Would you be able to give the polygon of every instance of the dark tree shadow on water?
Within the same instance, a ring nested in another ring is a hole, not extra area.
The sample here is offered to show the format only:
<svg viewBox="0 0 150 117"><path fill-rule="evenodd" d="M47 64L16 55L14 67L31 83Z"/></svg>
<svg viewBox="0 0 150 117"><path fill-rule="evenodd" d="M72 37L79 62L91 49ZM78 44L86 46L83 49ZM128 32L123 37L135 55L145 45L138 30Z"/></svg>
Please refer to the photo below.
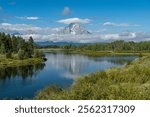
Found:
<svg viewBox="0 0 150 117"><path fill-rule="evenodd" d="M41 64L30 65L24 66L14 67L0 68L0 80L8 80L12 78L19 77L23 79L29 78L33 78L32 77L37 75L40 71L44 69L45 65L45 63L39 63Z"/></svg>

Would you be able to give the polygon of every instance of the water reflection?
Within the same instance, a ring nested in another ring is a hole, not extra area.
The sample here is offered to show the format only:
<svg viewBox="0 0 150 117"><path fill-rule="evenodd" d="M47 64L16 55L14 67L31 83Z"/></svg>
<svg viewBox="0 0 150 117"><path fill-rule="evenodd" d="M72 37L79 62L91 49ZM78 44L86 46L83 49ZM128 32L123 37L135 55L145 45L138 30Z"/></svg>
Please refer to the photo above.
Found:
<svg viewBox="0 0 150 117"><path fill-rule="evenodd" d="M63 73L62 71L61 76L65 78L69 78L73 79L85 74L90 73L97 71L99 71L113 67L118 67L124 65L125 65L136 58L135 56L115 56L97 57L90 57L76 54L56 53L50 53L52 54L48 55L48 58L50 58L50 61L48 61L48 65L53 67L58 70L63 70Z"/></svg>
<svg viewBox="0 0 150 117"><path fill-rule="evenodd" d="M105 57L101 57L91 58L94 59L96 61L106 61L111 63L120 65L129 63L133 60L137 58L137 56L109 56Z"/></svg>
<svg viewBox="0 0 150 117"><path fill-rule="evenodd" d="M95 57L91 57L75 54L71 54L59 52L55 52L57 53L46 53L46 58L49 58L46 62L41 64L16 67L0 68L0 99L4 99L5 98L10 99L14 99L22 97L25 98L32 98L38 90L40 90L49 85L51 85L55 84L59 86L64 88L68 88L73 83L76 78L82 75L85 75L90 73L99 71L107 69L113 67L119 67L124 65L138 57L134 56L121 56Z"/></svg>
<svg viewBox="0 0 150 117"><path fill-rule="evenodd" d="M43 70L44 66L45 68L45 63L41 63L39 64L34 65L30 65L24 66L14 67L0 68L0 80L4 80L13 78L18 77L23 78L21 79L25 79L29 77L32 78L32 77L37 75L39 72L39 71Z"/></svg>

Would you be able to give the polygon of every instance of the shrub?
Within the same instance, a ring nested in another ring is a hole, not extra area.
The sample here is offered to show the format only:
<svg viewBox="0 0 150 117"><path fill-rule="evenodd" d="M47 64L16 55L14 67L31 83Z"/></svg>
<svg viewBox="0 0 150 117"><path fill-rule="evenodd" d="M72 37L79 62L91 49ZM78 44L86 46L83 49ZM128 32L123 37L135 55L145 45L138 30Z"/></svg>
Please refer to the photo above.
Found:
<svg viewBox="0 0 150 117"><path fill-rule="evenodd" d="M12 54L13 53L10 52L6 53L6 58L12 58Z"/></svg>
<svg viewBox="0 0 150 117"><path fill-rule="evenodd" d="M33 57L38 58L40 58L45 57L43 53L41 51L37 50L35 50L34 53Z"/></svg>
<svg viewBox="0 0 150 117"><path fill-rule="evenodd" d="M24 50L21 50L21 48L18 52L18 57L21 61L22 59L23 61L25 54Z"/></svg>

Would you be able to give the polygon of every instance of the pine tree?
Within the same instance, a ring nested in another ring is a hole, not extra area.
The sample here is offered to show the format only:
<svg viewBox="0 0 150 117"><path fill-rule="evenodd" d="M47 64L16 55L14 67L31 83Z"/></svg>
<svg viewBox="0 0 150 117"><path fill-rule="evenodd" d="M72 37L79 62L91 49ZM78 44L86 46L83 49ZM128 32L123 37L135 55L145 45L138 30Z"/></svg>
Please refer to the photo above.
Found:
<svg viewBox="0 0 150 117"><path fill-rule="evenodd" d="M24 58L25 53L24 50L20 49L19 48L18 54L18 58L21 60L25 59Z"/></svg>
<svg viewBox="0 0 150 117"><path fill-rule="evenodd" d="M17 45L18 47L17 42L17 38L14 36L12 36L12 51L15 53L17 53L18 49L17 51Z"/></svg>
<svg viewBox="0 0 150 117"><path fill-rule="evenodd" d="M29 50L31 53L32 55L34 52L34 41L32 37L30 37L28 42L29 46Z"/></svg>

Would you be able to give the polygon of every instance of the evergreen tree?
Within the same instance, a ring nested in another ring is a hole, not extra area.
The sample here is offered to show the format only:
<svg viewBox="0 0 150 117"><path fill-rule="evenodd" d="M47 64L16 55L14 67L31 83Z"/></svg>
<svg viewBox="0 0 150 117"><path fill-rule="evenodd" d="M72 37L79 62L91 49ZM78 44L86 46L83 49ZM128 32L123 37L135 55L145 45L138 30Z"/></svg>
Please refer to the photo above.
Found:
<svg viewBox="0 0 150 117"><path fill-rule="evenodd" d="M19 59L30 58L33 56L34 52L34 42L32 37L30 37L28 41L26 41L21 37L17 36L19 37L14 36L14 35L12 36L8 34L7 35L4 33L0 33L0 52L1 54L5 54L6 56L6 58L10 58L12 57L12 53L18 53L18 57Z"/></svg>
<svg viewBox="0 0 150 117"><path fill-rule="evenodd" d="M19 49L18 53L18 57L21 61L22 59L23 61L25 54L24 50L20 49Z"/></svg>
<svg viewBox="0 0 150 117"><path fill-rule="evenodd" d="M29 50L31 53L32 55L34 52L34 41L32 37L30 37L28 42L29 46Z"/></svg>
<svg viewBox="0 0 150 117"><path fill-rule="evenodd" d="M1 45L1 49L0 49L2 54L5 54L6 52L5 46L3 42Z"/></svg>
<svg viewBox="0 0 150 117"><path fill-rule="evenodd" d="M12 39L12 51L15 53L17 53L18 50L17 45L18 47L17 43L17 39L13 34Z"/></svg>

